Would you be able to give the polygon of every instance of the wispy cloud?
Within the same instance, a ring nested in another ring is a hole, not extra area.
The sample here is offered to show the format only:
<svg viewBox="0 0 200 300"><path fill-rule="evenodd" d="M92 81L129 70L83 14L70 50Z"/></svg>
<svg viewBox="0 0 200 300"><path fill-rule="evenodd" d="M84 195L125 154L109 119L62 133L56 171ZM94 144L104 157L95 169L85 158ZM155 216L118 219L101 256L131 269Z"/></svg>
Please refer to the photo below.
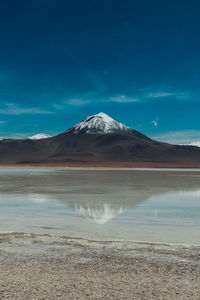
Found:
<svg viewBox="0 0 200 300"><path fill-rule="evenodd" d="M152 120L151 124L152 122L153 126L157 127L158 125L158 121L154 120Z"/></svg>
<svg viewBox="0 0 200 300"><path fill-rule="evenodd" d="M172 97L173 98L184 99L188 97L189 96L185 93L187 92L173 91L174 92L162 90L157 90L159 91L153 91L146 93L146 97L149 98L157 99L160 98L168 98Z"/></svg>
<svg viewBox="0 0 200 300"><path fill-rule="evenodd" d="M137 102L141 101L137 98L132 97L123 95L119 95L117 96L116 96L108 98L109 99L105 102L109 102L124 103L130 103Z"/></svg>
<svg viewBox="0 0 200 300"><path fill-rule="evenodd" d="M84 95L81 97L77 97L66 99L62 99L59 103L55 103L53 104L53 108L58 110L63 109L65 105L76 106L78 107L81 106L87 105L93 103L91 104L98 103L107 103L112 102L124 104L127 103L132 103L140 101L140 100L134 97L124 95L120 95L106 96L98 94L94 94L90 95Z"/></svg>
<svg viewBox="0 0 200 300"><path fill-rule="evenodd" d="M152 138L153 138L160 141L167 142L175 144L188 143L186 142L200 141L200 130L183 130L179 131L171 131L152 136Z"/></svg>
<svg viewBox="0 0 200 300"><path fill-rule="evenodd" d="M31 107L25 108L26 107L21 107L13 103L6 103L3 108L0 108L0 114L9 115L13 115L30 114L48 114L52 113L52 112L35 107Z"/></svg>
<svg viewBox="0 0 200 300"><path fill-rule="evenodd" d="M92 100L87 99L83 99L75 98L76 99L72 99L64 101L64 104L66 104L74 106L80 106L85 105L92 102L90 101Z"/></svg>
<svg viewBox="0 0 200 300"><path fill-rule="evenodd" d="M156 98L167 97L176 96L176 94L175 93L161 92L153 92L146 95L151 98Z"/></svg>
<svg viewBox="0 0 200 300"><path fill-rule="evenodd" d="M31 134L29 133L16 133L14 134L13 134L5 136L0 136L0 140L5 139L25 139Z"/></svg>

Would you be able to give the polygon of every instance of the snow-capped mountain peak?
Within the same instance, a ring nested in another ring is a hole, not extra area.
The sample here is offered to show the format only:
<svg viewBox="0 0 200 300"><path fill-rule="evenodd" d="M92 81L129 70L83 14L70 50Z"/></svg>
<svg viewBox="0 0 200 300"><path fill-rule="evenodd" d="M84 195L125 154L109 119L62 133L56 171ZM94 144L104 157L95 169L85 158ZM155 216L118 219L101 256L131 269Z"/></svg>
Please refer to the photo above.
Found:
<svg viewBox="0 0 200 300"><path fill-rule="evenodd" d="M191 142L190 145L193 146L200 147L200 141L193 141L195 142Z"/></svg>
<svg viewBox="0 0 200 300"><path fill-rule="evenodd" d="M52 137L48 134L41 133L31 136L29 136L28 139L36 140L49 138Z"/></svg>
<svg viewBox="0 0 200 300"><path fill-rule="evenodd" d="M88 117L70 129L71 132L73 130L74 133L78 133L81 131L91 134L102 134L116 132L122 131L126 131L130 130L130 128L119 122L113 119L106 114L102 112L99 113Z"/></svg>
<svg viewBox="0 0 200 300"><path fill-rule="evenodd" d="M200 147L200 141L192 141L194 142L190 142L182 144L180 145L189 146L193 146Z"/></svg>

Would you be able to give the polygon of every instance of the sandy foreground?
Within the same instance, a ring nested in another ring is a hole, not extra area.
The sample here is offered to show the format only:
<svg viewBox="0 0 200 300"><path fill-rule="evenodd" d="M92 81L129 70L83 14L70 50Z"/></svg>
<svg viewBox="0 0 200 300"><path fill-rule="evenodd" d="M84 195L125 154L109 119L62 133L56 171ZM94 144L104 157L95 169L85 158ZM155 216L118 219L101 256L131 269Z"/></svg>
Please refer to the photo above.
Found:
<svg viewBox="0 0 200 300"><path fill-rule="evenodd" d="M120 299L200 299L200 246L190 246L155 244L139 242L111 241L93 241L50 234L0 233L0 299L18 299L22 300L57 299Z"/></svg>

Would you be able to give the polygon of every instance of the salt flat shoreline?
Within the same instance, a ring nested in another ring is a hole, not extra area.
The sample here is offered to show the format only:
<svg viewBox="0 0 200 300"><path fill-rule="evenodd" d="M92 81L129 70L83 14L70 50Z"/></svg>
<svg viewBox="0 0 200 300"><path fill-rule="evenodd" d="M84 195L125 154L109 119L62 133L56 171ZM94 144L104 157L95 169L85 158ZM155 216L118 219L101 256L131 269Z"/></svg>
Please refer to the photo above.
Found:
<svg viewBox="0 0 200 300"><path fill-rule="evenodd" d="M103 169L114 169L119 170L126 169L124 170L133 169L166 169L200 169L200 163L199 165L195 164L187 164L165 163L114 163L108 162L110 163L52 163L30 164L0 164L0 168L13 168L26 169L33 168L38 169L42 168L53 169Z"/></svg>
<svg viewBox="0 0 200 300"><path fill-rule="evenodd" d="M94 300L99 299L123 300L180 299L199 299L200 291L200 245L192 245L174 244L121 240L97 240L80 238L66 235L70 230L71 222L65 230L46 226L52 226L53 217L50 223L44 227L36 223L37 228L30 227L30 218L25 227L21 226L23 232L3 232L1 227L0 240L0 299L38 300L73 299L83 300L88 299ZM31 191L38 193L38 182L46 190L45 181L41 180L47 177L48 169L52 168L52 173L56 170L108 170L106 167L78 167L45 167L41 165L36 167L33 173L44 172L44 176L34 177L34 185L30 179ZM9 166L9 171L1 170L2 180L2 190L7 191L6 183L8 179L4 174L12 174L12 169L17 166ZM198 176L187 176L187 184L194 181L194 185L199 185L199 169L193 170ZM23 173L23 178L27 178L25 169L35 168L33 166L19 166L15 174ZM64 185L66 180L62 172L57 172L58 182L63 178ZM11 182L14 191L19 185L15 178ZM95 172L104 177L107 172ZM75 172L66 172L66 174L77 176ZM170 175L170 182L174 182L174 177ZM109 167L113 170L119 170L115 167ZM139 173L142 178L145 173ZM184 177L180 176L181 183ZM89 171L89 176L94 174ZM160 171L159 167L154 171ZM178 169L187 173L184 169ZM132 168L129 170L137 170Z"/></svg>
<svg viewBox="0 0 200 300"><path fill-rule="evenodd" d="M138 166L140 167L132 166L80 166L57 166L41 165L37 166L33 165L26 165L22 166L14 165L0 165L0 170L5 170L3 169L12 170L30 170L28 169L40 170L65 171L130 171L151 172L193 172L195 173L200 172L200 166L191 167L187 166L188 167L182 166L151 166L153 167L145 166Z"/></svg>
<svg viewBox="0 0 200 300"><path fill-rule="evenodd" d="M199 299L200 289L200 246L189 246L123 241L102 241L88 240L61 235L25 233L0 233L0 269L0 295L1 299L51 299L124 299Z"/></svg>

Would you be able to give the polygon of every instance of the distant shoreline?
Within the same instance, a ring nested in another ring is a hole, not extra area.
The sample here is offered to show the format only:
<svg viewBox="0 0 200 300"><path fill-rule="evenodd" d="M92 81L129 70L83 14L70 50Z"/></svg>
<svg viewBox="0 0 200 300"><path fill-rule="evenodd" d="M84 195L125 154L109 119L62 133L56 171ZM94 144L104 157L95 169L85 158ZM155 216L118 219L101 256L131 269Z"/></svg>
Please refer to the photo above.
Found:
<svg viewBox="0 0 200 300"><path fill-rule="evenodd" d="M130 169L162 169L200 169L200 163L199 165L195 164L184 164L162 163L122 163L124 162L116 163L98 163L94 162L96 163L45 163L23 164L0 164L0 168L20 168L18 169L29 168L59 168L74 169L79 168L84 169L97 168L102 169L100 168L108 169L112 168L113 169L121 169L125 168Z"/></svg>

